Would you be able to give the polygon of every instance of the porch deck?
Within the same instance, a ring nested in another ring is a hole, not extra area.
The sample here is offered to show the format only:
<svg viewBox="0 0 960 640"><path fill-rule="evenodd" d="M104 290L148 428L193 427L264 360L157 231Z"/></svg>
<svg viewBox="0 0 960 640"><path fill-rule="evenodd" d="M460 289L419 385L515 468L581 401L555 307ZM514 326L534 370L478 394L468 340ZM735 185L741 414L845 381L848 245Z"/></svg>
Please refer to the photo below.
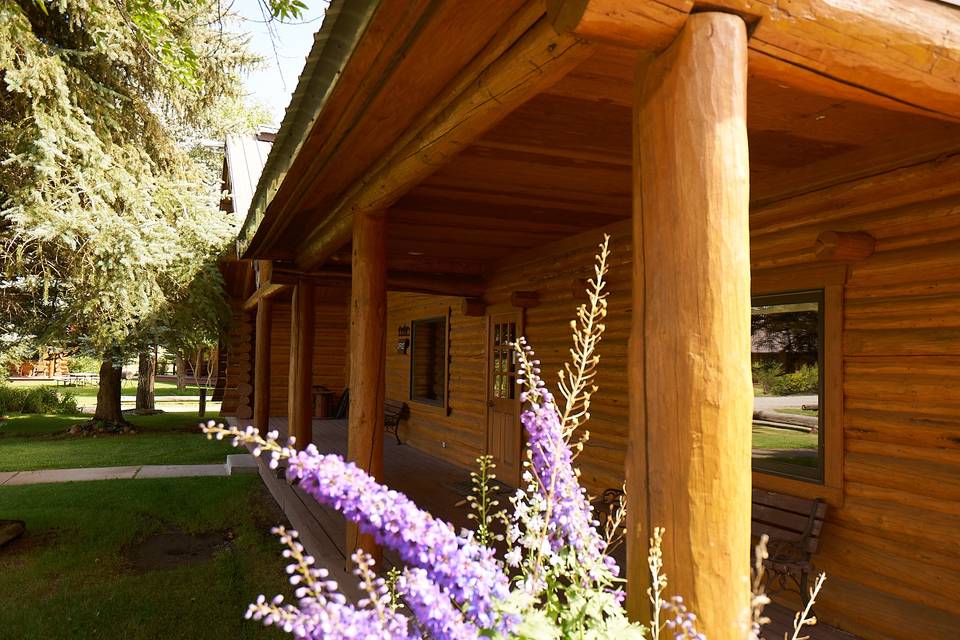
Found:
<svg viewBox="0 0 960 640"><path fill-rule="evenodd" d="M469 471L406 445L399 445L391 438L384 438L384 480L389 486L410 496L420 506L460 528L469 525L464 489L469 486ZM335 510L320 505L298 487L292 486L261 462L261 475L271 493L284 510L292 525L300 532L301 538L308 551L317 558L319 565L328 567L343 587L349 588L357 581L341 570L345 563L345 521ZM321 452L347 455L347 420L315 420L313 424L313 441ZM766 612L771 621L765 632L765 640L779 640L792 636L793 612L778 604L771 604ZM801 634L813 640L856 640L856 636L820 623ZM287 430L287 418L270 417L270 427L285 437ZM396 555L386 550L384 558L389 565L399 564ZM617 557L622 565L624 557Z"/></svg>

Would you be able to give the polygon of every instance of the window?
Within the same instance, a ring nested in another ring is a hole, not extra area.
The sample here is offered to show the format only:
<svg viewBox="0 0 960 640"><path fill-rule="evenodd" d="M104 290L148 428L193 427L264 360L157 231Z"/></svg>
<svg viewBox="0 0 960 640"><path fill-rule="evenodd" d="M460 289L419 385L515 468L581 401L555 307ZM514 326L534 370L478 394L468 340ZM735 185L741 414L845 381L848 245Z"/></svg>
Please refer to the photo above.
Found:
<svg viewBox="0 0 960 640"><path fill-rule="evenodd" d="M512 321L494 322L492 326L493 336L493 344L491 350L493 369L493 395L496 400L512 400L516 398L517 356L514 346L517 337L516 322Z"/></svg>
<svg viewBox="0 0 960 640"><path fill-rule="evenodd" d="M410 400L442 406L445 402L445 389L447 364L446 341L446 321L444 317L412 321L411 344L411 355Z"/></svg>
<svg viewBox="0 0 960 640"><path fill-rule="evenodd" d="M753 470L816 483L824 482L824 421L822 417L824 368L824 290L809 291L753 296L751 313L751 352L754 389L754 408L752 438Z"/></svg>

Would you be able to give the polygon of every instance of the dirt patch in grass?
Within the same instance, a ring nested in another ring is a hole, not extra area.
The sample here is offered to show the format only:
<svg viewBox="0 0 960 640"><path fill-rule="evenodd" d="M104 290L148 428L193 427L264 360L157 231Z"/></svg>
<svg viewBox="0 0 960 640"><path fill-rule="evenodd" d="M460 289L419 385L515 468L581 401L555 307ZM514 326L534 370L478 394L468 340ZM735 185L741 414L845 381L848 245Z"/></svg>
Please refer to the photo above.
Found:
<svg viewBox="0 0 960 640"><path fill-rule="evenodd" d="M151 535L131 548L127 553L130 569L136 573L145 573L150 571L200 563L210 560L218 553L224 551L232 551L233 531L228 529L224 531L214 531L192 534L179 531L173 531Z"/></svg>
<svg viewBox="0 0 960 640"><path fill-rule="evenodd" d="M0 547L0 559L13 561L20 557L27 557L32 553L54 545L58 536L56 531L52 530L35 531L30 529L29 525L27 525L22 535Z"/></svg>

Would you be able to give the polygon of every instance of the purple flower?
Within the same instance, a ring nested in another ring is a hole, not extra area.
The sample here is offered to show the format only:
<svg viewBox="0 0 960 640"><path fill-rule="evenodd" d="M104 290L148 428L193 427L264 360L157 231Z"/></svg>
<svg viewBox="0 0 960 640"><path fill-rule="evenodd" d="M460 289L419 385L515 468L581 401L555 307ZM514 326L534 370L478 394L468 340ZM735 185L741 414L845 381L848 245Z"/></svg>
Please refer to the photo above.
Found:
<svg viewBox="0 0 960 640"><path fill-rule="evenodd" d="M451 525L420 509L404 494L388 489L352 463L345 462L340 456L321 454L311 445L290 459L286 477L291 480L298 479L301 487L321 503L332 507L357 524L360 531L372 535L377 542L397 552L403 562L413 567L421 568L438 589L437 593L452 599L463 612L465 621L482 629L496 629L502 632L508 631L514 621L499 616L494 607L496 602L506 600L509 594L508 580L491 549L477 543L470 537L457 535ZM426 594L421 588L417 593Z"/></svg>
<svg viewBox="0 0 960 640"><path fill-rule="evenodd" d="M574 470L571 451L564 437L563 428L552 395L541 386L537 395L540 402L522 413L521 420L529 435L528 443L533 470L538 480L538 489L547 501L551 503L550 522L553 528L549 543L555 551L569 544L581 560L596 568L591 570L591 577L597 579L601 577L597 568L605 566L615 577L620 571L612 557L605 555L605 543L599 534L585 490L580 486ZM533 400L529 394L524 394L524 400Z"/></svg>
<svg viewBox="0 0 960 640"><path fill-rule="evenodd" d="M433 583L425 570L417 568L408 568L398 582L398 590L420 625L434 637L452 640L476 640L479 636L477 627L466 622L463 613L452 605L449 592Z"/></svg>
<svg viewBox="0 0 960 640"><path fill-rule="evenodd" d="M245 617L261 621L266 625L273 625L300 638L307 638L319 640L381 640L386 637L395 640L415 640L419 635L408 632L408 620L401 614L390 612L384 614L372 609L358 609L340 599L301 599L299 609L290 605L280 606L282 597L275 598L271 606L261 595L255 604L251 604Z"/></svg>

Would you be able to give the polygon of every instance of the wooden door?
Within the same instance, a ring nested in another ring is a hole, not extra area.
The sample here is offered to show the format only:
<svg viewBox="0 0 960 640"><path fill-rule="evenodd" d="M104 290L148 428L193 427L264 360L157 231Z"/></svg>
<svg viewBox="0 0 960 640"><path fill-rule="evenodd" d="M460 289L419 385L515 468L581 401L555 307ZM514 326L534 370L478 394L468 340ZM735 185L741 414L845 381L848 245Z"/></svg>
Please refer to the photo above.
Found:
<svg viewBox="0 0 960 640"><path fill-rule="evenodd" d="M517 358L513 346L521 331L521 314L516 311L489 315L488 336L488 376L487 403L488 407L487 450L497 467L495 472L499 480L514 487L519 487L522 464L522 430L519 418L520 404L517 383Z"/></svg>

